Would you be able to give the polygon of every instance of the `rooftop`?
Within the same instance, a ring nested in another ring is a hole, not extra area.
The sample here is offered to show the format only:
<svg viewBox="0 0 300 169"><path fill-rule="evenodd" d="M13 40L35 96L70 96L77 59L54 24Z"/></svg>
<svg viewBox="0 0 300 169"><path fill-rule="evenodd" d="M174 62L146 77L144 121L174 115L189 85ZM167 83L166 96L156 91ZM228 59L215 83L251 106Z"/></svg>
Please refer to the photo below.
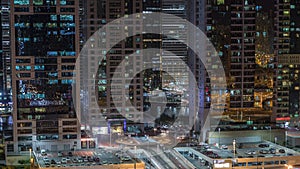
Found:
<svg viewBox="0 0 300 169"><path fill-rule="evenodd" d="M136 159L131 156L130 152L114 149L105 149L101 148L99 149L91 150L69 151L48 152L44 153L38 152L33 152L34 157L36 164L39 168L51 168L64 167L73 168L71 167L78 168L112 168L118 166L118 168L127 168L132 165L133 168L134 164L138 168L144 168L144 164L140 160Z"/></svg>
<svg viewBox="0 0 300 169"><path fill-rule="evenodd" d="M266 141L251 143L236 143L236 152L234 153L233 149L233 145L222 145L220 149L214 145L204 145L192 147L176 147L175 149L193 163L207 165L209 164L214 165L219 163L224 164L232 163L234 161L236 162L235 166L246 166L249 168L250 166L267 165L271 166L298 165L300 164L300 153L288 148Z"/></svg>

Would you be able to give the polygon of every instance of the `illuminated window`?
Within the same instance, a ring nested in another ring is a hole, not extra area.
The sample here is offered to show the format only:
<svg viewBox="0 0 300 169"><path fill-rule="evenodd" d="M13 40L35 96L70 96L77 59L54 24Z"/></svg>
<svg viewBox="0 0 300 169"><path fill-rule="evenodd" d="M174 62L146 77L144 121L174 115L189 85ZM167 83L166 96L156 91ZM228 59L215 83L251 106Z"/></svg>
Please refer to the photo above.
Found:
<svg viewBox="0 0 300 169"><path fill-rule="evenodd" d="M217 5L221 5L224 4L224 0L217 0Z"/></svg>
<svg viewBox="0 0 300 169"><path fill-rule="evenodd" d="M50 15L50 20L52 21L56 21L57 19L57 15Z"/></svg>
<svg viewBox="0 0 300 169"><path fill-rule="evenodd" d="M207 26L207 31L210 31L212 29L211 26Z"/></svg>
<svg viewBox="0 0 300 169"><path fill-rule="evenodd" d="M285 14L283 15L289 15L289 11L287 10L286 9L283 13Z"/></svg>
<svg viewBox="0 0 300 169"><path fill-rule="evenodd" d="M33 0L33 4L36 5L43 5L43 0Z"/></svg>
<svg viewBox="0 0 300 169"><path fill-rule="evenodd" d="M73 15L60 15L60 20L63 21L73 21Z"/></svg>
<svg viewBox="0 0 300 169"><path fill-rule="evenodd" d="M29 0L14 0L14 4L17 5L29 5Z"/></svg>
<svg viewBox="0 0 300 169"><path fill-rule="evenodd" d="M66 5L66 0L60 0L60 5Z"/></svg>

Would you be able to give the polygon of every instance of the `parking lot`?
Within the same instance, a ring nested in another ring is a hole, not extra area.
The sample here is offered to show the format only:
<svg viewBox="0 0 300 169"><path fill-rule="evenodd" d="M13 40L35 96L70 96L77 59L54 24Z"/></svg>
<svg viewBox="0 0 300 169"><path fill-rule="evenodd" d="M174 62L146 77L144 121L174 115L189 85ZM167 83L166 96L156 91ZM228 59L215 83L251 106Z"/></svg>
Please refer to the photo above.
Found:
<svg viewBox="0 0 300 169"><path fill-rule="evenodd" d="M214 155L215 153L215 157L213 156L211 157L216 158L233 158L235 155L235 158L246 158L263 157L267 157L288 156L299 156L300 154L300 153L293 150L270 142L267 142L263 141L265 142L251 143L237 143L236 146L236 153L233 153L233 145L226 145L226 149L219 148L215 146L210 145L208 149L204 150L202 148L202 152L204 152L204 154L208 152L213 152Z"/></svg>
<svg viewBox="0 0 300 169"><path fill-rule="evenodd" d="M195 146L193 148L189 147L177 147L176 150L180 153L187 159L195 165L193 166L197 166L206 165L204 166L214 165L215 161L222 161L222 165L230 166L231 165L242 168L254 168L258 166L273 167L281 168L287 165L298 165L298 160L300 163L300 153L293 150L267 141L252 143L236 143L236 152L234 153L233 149L233 145L225 145L218 147L214 145L210 145L206 144ZM236 160L237 162L232 163Z"/></svg>
<svg viewBox="0 0 300 169"><path fill-rule="evenodd" d="M83 166L88 166L105 165L120 164L133 163L137 162L126 152L120 151L122 150L110 149L97 149L93 151L70 151L48 152L43 153L39 152L34 153L40 167L62 167Z"/></svg>

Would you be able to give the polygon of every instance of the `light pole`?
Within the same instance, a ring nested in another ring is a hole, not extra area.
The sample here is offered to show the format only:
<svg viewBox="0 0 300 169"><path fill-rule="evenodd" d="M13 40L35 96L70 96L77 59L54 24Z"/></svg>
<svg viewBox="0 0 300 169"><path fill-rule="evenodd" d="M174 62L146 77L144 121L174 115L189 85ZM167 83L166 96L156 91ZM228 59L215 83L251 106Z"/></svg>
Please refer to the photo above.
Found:
<svg viewBox="0 0 300 169"><path fill-rule="evenodd" d="M112 142L111 144L112 140L111 142L112 138L112 129L110 127L110 147L112 147Z"/></svg>
<svg viewBox="0 0 300 169"><path fill-rule="evenodd" d="M287 147L287 134L288 134L286 130L285 132L285 147Z"/></svg>
<svg viewBox="0 0 300 169"><path fill-rule="evenodd" d="M272 139L271 134L271 125L270 128L270 134L269 139L271 143L271 137Z"/></svg>
<svg viewBox="0 0 300 169"><path fill-rule="evenodd" d="M220 130L222 129L218 128L218 146L220 149Z"/></svg>
<svg viewBox="0 0 300 169"><path fill-rule="evenodd" d="M235 164L235 160L236 148L236 141L234 138L233 143L233 152L234 156L233 157L233 161L232 166L233 164L232 168L233 168Z"/></svg>

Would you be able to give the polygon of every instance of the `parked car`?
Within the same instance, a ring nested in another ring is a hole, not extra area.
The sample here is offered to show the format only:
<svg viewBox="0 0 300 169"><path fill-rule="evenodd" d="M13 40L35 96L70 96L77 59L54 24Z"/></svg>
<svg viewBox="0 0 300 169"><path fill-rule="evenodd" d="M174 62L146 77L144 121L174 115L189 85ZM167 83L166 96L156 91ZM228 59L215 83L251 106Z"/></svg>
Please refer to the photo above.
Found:
<svg viewBox="0 0 300 169"><path fill-rule="evenodd" d="M262 154L268 154L270 152L267 150L260 150L259 152Z"/></svg>
<svg viewBox="0 0 300 169"><path fill-rule="evenodd" d="M224 145L221 145L221 149L228 149L228 146Z"/></svg>
<svg viewBox="0 0 300 169"><path fill-rule="evenodd" d="M41 150L41 155L43 156L47 156L46 150L44 149Z"/></svg>
<svg viewBox="0 0 300 169"><path fill-rule="evenodd" d="M276 154L276 149L274 148L270 148L269 151L271 154Z"/></svg>
<svg viewBox="0 0 300 169"><path fill-rule="evenodd" d="M58 153L58 157L62 157L64 154L63 153L59 151Z"/></svg>
<svg viewBox="0 0 300 169"><path fill-rule="evenodd" d="M51 164L57 164L55 160L53 158L51 161Z"/></svg>
<svg viewBox="0 0 300 169"><path fill-rule="evenodd" d="M285 150L283 149L279 149L279 153L285 153Z"/></svg>
<svg viewBox="0 0 300 169"><path fill-rule="evenodd" d="M259 144L258 147L263 148L269 147L269 144L266 144L262 143L264 144Z"/></svg>
<svg viewBox="0 0 300 169"><path fill-rule="evenodd" d="M62 164L66 164L67 163L67 159L66 158L62 158L61 162Z"/></svg>
<svg viewBox="0 0 300 169"><path fill-rule="evenodd" d="M251 155L255 155L257 153L254 151L249 151L247 152L246 153L246 154Z"/></svg>

